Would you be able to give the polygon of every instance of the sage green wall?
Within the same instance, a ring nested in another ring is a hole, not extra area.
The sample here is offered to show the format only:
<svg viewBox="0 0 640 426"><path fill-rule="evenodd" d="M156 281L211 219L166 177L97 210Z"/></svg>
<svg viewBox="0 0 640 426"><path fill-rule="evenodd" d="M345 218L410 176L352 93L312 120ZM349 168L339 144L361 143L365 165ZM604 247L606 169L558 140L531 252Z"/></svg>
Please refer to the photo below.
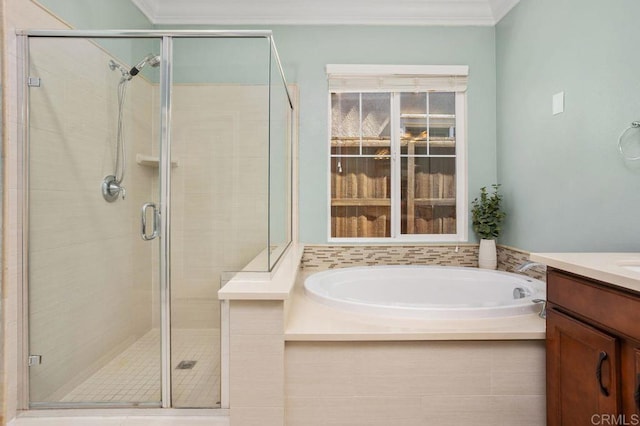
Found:
<svg viewBox="0 0 640 426"><path fill-rule="evenodd" d="M495 29L491 27L383 26L271 26L251 27L243 26L242 29L272 29L289 83L298 83L300 91L299 165L300 241L307 243L323 243L327 241L327 207L329 194L327 190L328 122L328 98L325 65L331 63L470 65L468 93L468 176L470 201L476 196L479 188L496 182L496 84ZM43 4L48 5L60 16L78 28L148 28L140 12L130 10L133 5L127 0L92 2L85 0L42 0ZM254 67L235 68L229 77L241 81L256 75ZM190 76L176 74L176 81ZM470 240L475 241L474 233L469 230ZM224 56L217 55L217 61L225 61ZM211 76L217 80L224 76ZM236 50L228 55L238 55ZM156 28L176 28L161 26ZM225 69L219 64L217 69Z"/></svg>
<svg viewBox="0 0 640 426"><path fill-rule="evenodd" d="M35 0L76 29L151 29L152 25L143 13L129 0Z"/></svg>
<svg viewBox="0 0 640 426"><path fill-rule="evenodd" d="M328 92L325 65L334 63L470 65L470 72L468 90L468 165L469 199L475 198L481 186L488 186L497 181L496 166L496 142L495 29L490 27L336 26L243 26L224 29L272 29L287 80L299 86L299 189L300 241L307 243L326 243L328 235L327 205L329 201L328 186ZM212 77L224 81L249 80L256 70L249 67L236 67L227 75L218 72ZM224 67L212 63L206 68L224 71ZM190 79L189 75L176 73L176 79ZM469 239L475 242L475 236L469 226ZM229 52L231 62L239 53ZM163 29L176 28L169 26L159 26ZM212 28L191 26L186 28ZM183 58L189 55L181 52Z"/></svg>
<svg viewBox="0 0 640 426"><path fill-rule="evenodd" d="M325 65L332 63L394 64L456 64L469 65L470 71L468 90L468 117L469 199L477 196L478 188L496 182L496 140L495 33L493 27L408 27L374 26L276 26L272 27L287 79L298 84L300 89L299 172L300 241L307 243L325 243L327 239L327 206L329 194L327 188L328 124L328 95ZM469 231L470 239L475 240L473 232Z"/></svg>
<svg viewBox="0 0 640 426"><path fill-rule="evenodd" d="M271 29L274 37L288 82L297 84L300 90L299 121L299 183L300 241L307 243L327 243L327 207L329 194L327 190L328 122L328 94L325 65L334 63L470 65L468 93L468 140L469 200L476 197L481 186L488 186L497 181L496 166L496 130L495 31L493 27L333 26L243 26L224 29ZM249 81L256 76L256 67L234 67L228 75L224 73L224 64L211 64L206 69L216 69L216 73L210 77L218 81ZM176 80L190 80L189 74L176 73ZM235 61L238 53L229 51L229 61ZM469 239L475 241L475 236L469 226ZM170 29L176 26L158 26L159 29ZM181 57L189 57L188 52L180 51ZM189 27L180 28L212 29L211 27ZM225 56L216 52L217 61Z"/></svg>
<svg viewBox="0 0 640 426"><path fill-rule="evenodd" d="M129 0L24 0L33 1L40 4L75 29L97 30L110 29L152 29L153 26L143 13ZM98 43L115 56L120 61L131 67L151 52L159 53L158 42L145 39L123 39L119 40L107 39L99 39ZM157 79L157 72L151 72L144 70L148 78Z"/></svg>
<svg viewBox="0 0 640 426"><path fill-rule="evenodd" d="M438 64L465 64L470 66L468 118L469 199L473 199L479 187L500 181L508 215L501 243L533 251L590 250L637 250L640 233L640 227L635 225L640 209L640 167L623 163L616 151L617 136L631 121L640 119L640 57L635 54L640 34L636 19L640 8L638 0L617 0L613 2L574 0L523 0L495 27L294 26L262 26L273 30L288 80L300 86L300 235L304 243L323 243L327 235L327 91L324 67L327 63ZM40 0L77 28L152 28L145 17L127 0L88 2L84 0ZM564 90L566 97L565 113L551 116L551 95ZM131 57L144 53L137 48Z"/></svg>
<svg viewBox="0 0 640 426"><path fill-rule="evenodd" d="M502 243L530 251L637 251L640 243L640 171L623 163L616 150L619 133L632 121L640 119L640 55L636 55L640 33L640 2L635 0L597 1L571 0L522 0L496 27L497 50L498 130L498 179L502 186L508 216ZM551 112L552 94L565 91L565 113L554 116Z"/></svg>

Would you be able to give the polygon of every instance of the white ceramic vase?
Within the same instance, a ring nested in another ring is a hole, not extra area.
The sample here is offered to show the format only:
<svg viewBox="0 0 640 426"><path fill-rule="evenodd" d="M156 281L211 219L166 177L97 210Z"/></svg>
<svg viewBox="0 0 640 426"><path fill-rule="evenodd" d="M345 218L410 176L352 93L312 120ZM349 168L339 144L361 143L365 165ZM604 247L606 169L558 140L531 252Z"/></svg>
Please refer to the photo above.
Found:
<svg viewBox="0 0 640 426"><path fill-rule="evenodd" d="M497 257L496 244L495 240L491 239L481 239L479 249L479 253L478 262L479 268L488 269L496 269L497 265Z"/></svg>

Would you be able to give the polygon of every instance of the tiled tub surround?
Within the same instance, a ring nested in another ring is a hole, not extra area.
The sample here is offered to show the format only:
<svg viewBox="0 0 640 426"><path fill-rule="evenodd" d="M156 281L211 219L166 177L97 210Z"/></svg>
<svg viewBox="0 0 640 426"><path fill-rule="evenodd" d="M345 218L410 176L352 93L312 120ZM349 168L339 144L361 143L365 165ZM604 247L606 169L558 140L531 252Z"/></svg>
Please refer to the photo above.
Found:
<svg viewBox="0 0 640 426"><path fill-rule="evenodd" d="M460 266L477 267L478 245L428 245L420 246L388 245L372 246L356 245L352 246L342 245L306 245L301 263L301 268L306 271L354 266L391 265L406 265L415 264L426 265L433 264L451 266Z"/></svg>
<svg viewBox="0 0 640 426"><path fill-rule="evenodd" d="M382 264L439 264L477 266L477 246L470 245L446 246L382 246L374 247L352 246L344 247L312 246L305 249L299 275L288 304L288 313L285 331L285 398L286 426L337 425L405 425L432 424L442 426L500 425L541 426L545 424L545 322L535 314L505 319L457 320L437 321L378 317L342 311L314 302L304 295L303 282L308 275L326 268ZM529 258L527 253L499 246L500 269L511 270Z"/></svg>
<svg viewBox="0 0 640 426"><path fill-rule="evenodd" d="M457 245L449 244L447 245L387 245L372 246L358 245L351 246L345 245L306 245L300 267L306 272L316 270L356 266L393 265L429 265L478 267L478 244L463 244ZM498 270L512 272L529 258L529 253L506 246L497 245ZM524 273L529 276L545 281L545 270L540 267L534 267Z"/></svg>
<svg viewBox="0 0 640 426"><path fill-rule="evenodd" d="M378 341L356 342L286 342L285 358L286 426L343 425L357 426L420 425L457 426L541 426L545 424L545 367L544 340L534 341L411 341L394 342Z"/></svg>
<svg viewBox="0 0 640 426"><path fill-rule="evenodd" d="M498 269L510 272L515 272L516 269L525 262L529 260L530 253L507 246L498 246L497 249L498 265ZM522 273L536 279L546 282L546 267L537 265Z"/></svg>

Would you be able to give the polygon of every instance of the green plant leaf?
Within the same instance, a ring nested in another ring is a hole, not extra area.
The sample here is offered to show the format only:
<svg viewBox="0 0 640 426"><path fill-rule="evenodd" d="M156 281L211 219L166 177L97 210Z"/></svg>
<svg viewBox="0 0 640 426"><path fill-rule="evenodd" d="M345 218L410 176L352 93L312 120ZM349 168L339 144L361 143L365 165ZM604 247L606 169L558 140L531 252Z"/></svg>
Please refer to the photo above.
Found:
<svg viewBox="0 0 640 426"><path fill-rule="evenodd" d="M480 198L475 198L472 202L472 226L474 231L481 239L493 239L498 238L502 230L501 226L506 216L505 212L501 210L501 205L502 197L499 193L500 184L492 184L493 193L489 194L486 187L480 188Z"/></svg>

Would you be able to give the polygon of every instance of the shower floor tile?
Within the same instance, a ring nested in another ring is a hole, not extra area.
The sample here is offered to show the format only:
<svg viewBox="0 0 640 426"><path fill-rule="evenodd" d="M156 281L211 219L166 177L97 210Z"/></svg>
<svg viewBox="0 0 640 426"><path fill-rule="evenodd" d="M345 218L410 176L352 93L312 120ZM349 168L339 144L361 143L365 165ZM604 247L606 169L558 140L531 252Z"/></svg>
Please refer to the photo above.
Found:
<svg viewBox="0 0 640 426"><path fill-rule="evenodd" d="M160 401L160 333L158 329L152 329L64 397L62 402L93 402L132 403ZM174 329L172 333L172 385L173 407L207 408L220 406L220 338L218 329ZM176 369L180 361L197 361L191 369Z"/></svg>

